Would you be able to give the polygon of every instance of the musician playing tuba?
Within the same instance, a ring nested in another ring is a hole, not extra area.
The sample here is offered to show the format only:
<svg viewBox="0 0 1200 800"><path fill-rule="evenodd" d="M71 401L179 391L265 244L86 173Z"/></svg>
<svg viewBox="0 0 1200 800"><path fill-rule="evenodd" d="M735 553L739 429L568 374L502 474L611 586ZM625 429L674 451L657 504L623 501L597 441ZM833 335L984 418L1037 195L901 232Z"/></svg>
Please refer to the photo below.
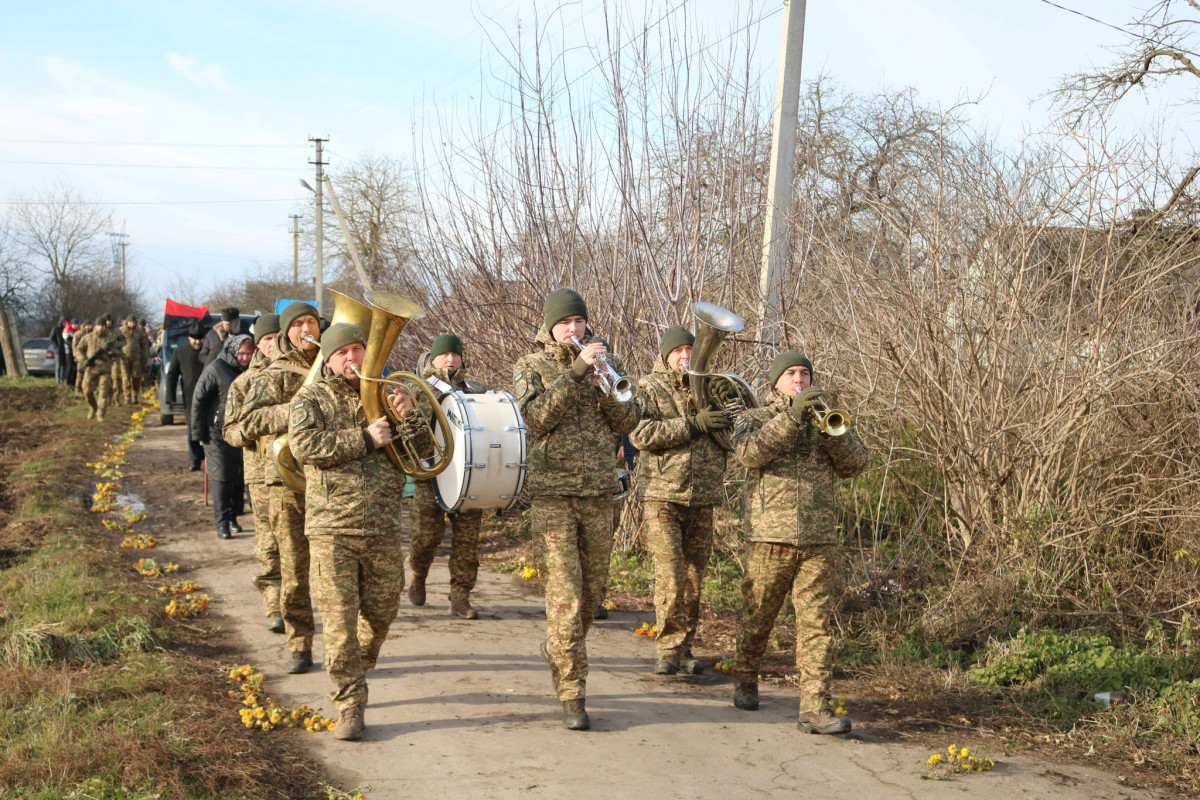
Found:
<svg viewBox="0 0 1200 800"><path fill-rule="evenodd" d="M811 385L814 377L811 361L796 350L780 353L770 365L771 394L765 406L741 412L734 429L733 442L737 459L747 468L743 506L746 516L745 576L742 585L744 605L739 619L733 675L737 682L733 705L742 710L758 710L757 674L775 621L789 592L795 609L796 651L800 700L798 727L802 732L832 734L849 732L850 720L836 714L827 704L831 665L830 637L827 628L836 543L835 479L856 477L867 465L868 450L850 429L837 436L823 432L814 419L814 411L821 407L821 390Z"/></svg>
<svg viewBox="0 0 1200 800"><path fill-rule="evenodd" d="M280 602L291 659L285 669L290 673L305 673L312 665L312 647L314 623L309 586L309 544L304 530L305 498L285 485L269 453L273 438L287 433L292 400L303 384L317 356L321 333L317 308L308 303L297 301L288 305L280 315L280 334L277 338L275 355L248 388L239 416L243 438L260 440L265 480L268 486L270 528L275 534L279 552L281 577Z"/></svg>
<svg viewBox="0 0 1200 800"><path fill-rule="evenodd" d="M692 655L691 648L698 627L701 586L713 543L713 511L716 504L724 502L725 451L713 439L713 433L731 428L732 422L714 403L697 409L686 372L691 362L695 336L685 328L675 324L664 333L653 372L640 380L641 420L631 436L632 443L641 451L638 476L645 495L643 510L645 542L654 560L657 659L654 674L671 675L679 671L694 675L703 671L703 664ZM707 378L717 399L733 391L727 380Z"/></svg>
<svg viewBox="0 0 1200 800"><path fill-rule="evenodd" d="M331 698L340 715L334 732L337 739L356 741L362 736L367 698L366 670L374 669L379 652L398 609L404 584L401 532L402 499L405 475L394 467L383 449L395 438L387 416L367 420L360 389L360 375L368 341L359 327L348 322L332 323L320 341L324 364L322 378L298 390L290 407L289 440L293 456L303 465L306 482L306 528L312 560L311 593L322 615L326 671L336 687ZM422 456L433 453L433 440L428 427L421 424L411 396L404 391L386 396L398 419L396 436L408 439Z"/></svg>
<svg viewBox="0 0 1200 800"><path fill-rule="evenodd" d="M425 583L429 569L444 535L447 515L453 532L449 562L451 615L465 619L478 619L478 613L470 604L470 594L476 582L478 567L478 548L482 514L482 509L465 509L447 514L439 505L433 489L434 479L415 480L412 510L412 537L409 564L412 575L408 590L409 601L416 606L424 606L426 601ZM472 394L487 392L487 387L466 377L463 344L460 337L445 332L434 339L422 371L422 377L431 385L439 401L450 391L459 391ZM419 410L429 418L431 414L422 395Z"/></svg>
<svg viewBox="0 0 1200 800"><path fill-rule="evenodd" d="M536 337L537 351L520 359L514 367L515 398L527 428L528 466L525 488L532 497L531 521L534 534L544 541L546 554L545 589L548 639L542 645L542 656L550 665L557 696L563 704L563 726L571 730L586 730L591 726L585 707L588 666L585 642L602 589L606 585L613 542L612 496L619 490L613 467L614 437L631 432L639 419L637 401L620 401L616 392L600 390L595 374L607 347L593 338L588 328L588 309L583 297L572 289L559 288L546 297L543 323Z"/></svg>

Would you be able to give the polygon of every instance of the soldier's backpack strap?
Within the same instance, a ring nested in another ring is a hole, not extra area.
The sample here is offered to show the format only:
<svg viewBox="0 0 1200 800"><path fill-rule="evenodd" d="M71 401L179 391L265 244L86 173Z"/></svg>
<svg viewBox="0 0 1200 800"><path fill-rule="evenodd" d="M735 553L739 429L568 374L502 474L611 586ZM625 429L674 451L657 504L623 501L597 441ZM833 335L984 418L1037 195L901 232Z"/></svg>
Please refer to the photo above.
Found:
<svg viewBox="0 0 1200 800"><path fill-rule="evenodd" d="M293 373L303 377L307 377L310 368L305 368L293 363L287 362L278 364L279 368Z"/></svg>

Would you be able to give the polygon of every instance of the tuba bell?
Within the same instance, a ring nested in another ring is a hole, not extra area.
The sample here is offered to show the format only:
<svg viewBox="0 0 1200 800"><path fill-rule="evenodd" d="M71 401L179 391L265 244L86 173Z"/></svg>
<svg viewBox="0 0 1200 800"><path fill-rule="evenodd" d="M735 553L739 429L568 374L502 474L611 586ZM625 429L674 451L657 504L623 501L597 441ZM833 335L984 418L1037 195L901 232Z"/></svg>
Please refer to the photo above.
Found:
<svg viewBox="0 0 1200 800"><path fill-rule="evenodd" d="M738 315L718 305L698 301L691 306L697 322L691 362L686 371L697 411L715 403L708 390L710 378L727 381L735 390L736 400L720 408L726 415L732 417L748 408L758 408L759 401L749 383L734 373L708 372L710 360L728 335L742 331L745 323ZM733 451L731 430L723 430L712 433L713 440L726 451Z"/></svg>
<svg viewBox="0 0 1200 800"><path fill-rule="evenodd" d="M386 415L394 426L399 421L384 397L384 384L396 383L416 401L412 388L401 383L406 380L425 394L434 410L438 425L445 428L448 424L430 388L417 376L410 373L392 373L396 378L381 379L381 375L391 351L401 332L408 322L423 315L423 311L413 301L385 292L366 292L366 305L338 292L329 290L335 299L335 311L331 323L348 323L357 326L367 338L365 357L360 372L360 396L366 416L370 420ZM384 452L395 467L417 479L435 476L447 467L453 457L453 441L440 445L429 430L435 446L435 459L432 466L427 466L407 440L399 439L385 446ZM271 451L276 468L282 480L293 491L301 495L305 490L306 482L302 467L291 452L287 434L275 437ZM324 361L319 353L303 384L308 386L321 375Z"/></svg>

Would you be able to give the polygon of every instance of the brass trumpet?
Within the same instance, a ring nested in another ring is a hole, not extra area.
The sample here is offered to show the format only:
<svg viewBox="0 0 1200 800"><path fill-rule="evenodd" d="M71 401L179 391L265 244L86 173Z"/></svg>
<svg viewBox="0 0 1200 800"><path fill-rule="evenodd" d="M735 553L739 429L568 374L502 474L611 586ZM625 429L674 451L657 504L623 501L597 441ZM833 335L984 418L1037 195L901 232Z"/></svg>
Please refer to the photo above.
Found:
<svg viewBox="0 0 1200 800"><path fill-rule="evenodd" d="M633 379L620 375L607 361L605 352L597 355L597 362L593 367L593 371L598 380L599 388L602 392L611 396L619 402L626 403L633 399L634 393ZM582 351L584 347L578 337L570 337L573 344Z"/></svg>
<svg viewBox="0 0 1200 800"><path fill-rule="evenodd" d="M841 409L831 409L821 398L817 398L820 408L810 408L810 412L820 431L827 435L836 437L841 436L848 432L851 427L851 419L849 413Z"/></svg>

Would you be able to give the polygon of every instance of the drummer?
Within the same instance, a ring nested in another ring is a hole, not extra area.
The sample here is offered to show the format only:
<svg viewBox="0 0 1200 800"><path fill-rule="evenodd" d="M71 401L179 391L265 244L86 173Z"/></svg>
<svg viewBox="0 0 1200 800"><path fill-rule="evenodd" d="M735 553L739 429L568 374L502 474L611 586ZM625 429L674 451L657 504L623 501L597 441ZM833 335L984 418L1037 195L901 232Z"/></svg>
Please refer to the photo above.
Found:
<svg viewBox="0 0 1200 800"><path fill-rule="evenodd" d="M478 619L478 613L471 605L470 594L475 586L478 568L478 549L482 512L479 508L445 513L435 498L433 479L415 480L412 510L412 540L409 563L411 578L407 596L414 606L426 605L426 578L437 549L444 536L448 518L452 534L449 562L450 582L450 612L452 616L470 620ZM444 333L435 338L422 368L422 377L432 388L439 401L449 392L456 391L472 394L487 392L485 385L467 378L463 357L464 351L462 340L454 334ZM432 421L432 409L425 407L424 396L419 395L422 410Z"/></svg>

